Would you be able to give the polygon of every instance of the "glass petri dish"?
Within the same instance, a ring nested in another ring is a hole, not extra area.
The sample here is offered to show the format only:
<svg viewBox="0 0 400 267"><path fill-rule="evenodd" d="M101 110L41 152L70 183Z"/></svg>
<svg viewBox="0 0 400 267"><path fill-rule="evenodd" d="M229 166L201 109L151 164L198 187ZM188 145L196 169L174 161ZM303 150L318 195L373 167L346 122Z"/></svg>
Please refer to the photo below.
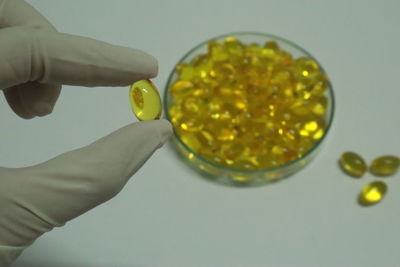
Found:
<svg viewBox="0 0 400 267"><path fill-rule="evenodd" d="M331 127L334 115L335 105L333 88L328 78L326 88L323 95L326 99L326 110L324 114L325 126L323 130L323 135L304 153L295 159L280 166L248 170L229 166L225 164L219 164L202 155L183 141L182 136L176 128L174 122L174 135L173 139L175 146L186 163L202 173L208 178L220 183L234 185L259 185L276 181L282 178L290 176L304 167L314 158L321 149L321 145L324 141ZM265 33L249 32L236 32L214 37L199 44L186 53L177 63L169 76L166 86L164 101L165 114L168 120L173 122L173 117L170 112L170 108L174 103L174 98L170 91L171 87L179 78L179 67L183 64L192 62L196 57L207 53L209 43L215 41L223 42L228 38L232 37L247 45L252 44L257 44L261 46L270 41L276 42L280 48L292 55L293 59L302 58L308 58L314 60L323 74L327 76L321 64L308 52L297 44L280 37Z"/></svg>

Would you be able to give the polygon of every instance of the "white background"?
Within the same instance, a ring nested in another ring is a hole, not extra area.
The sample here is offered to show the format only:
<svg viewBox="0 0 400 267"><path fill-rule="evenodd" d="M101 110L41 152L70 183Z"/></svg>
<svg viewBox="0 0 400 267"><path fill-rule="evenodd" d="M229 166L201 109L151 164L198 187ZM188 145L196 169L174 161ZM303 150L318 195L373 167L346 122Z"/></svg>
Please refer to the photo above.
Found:
<svg viewBox="0 0 400 267"><path fill-rule="evenodd" d="M356 197L363 185L376 179L368 174L359 180L345 176L336 165L337 159L344 150L358 151L369 163L374 157L384 154L400 154L400 87L399 83L400 41L400 0L367 1L335 0L329 1L269 0L223 1L213 0L123 1L95 0L69 1L30 0L60 31L86 36L125 46L140 48L154 55L159 61L159 76L154 80L162 93L170 71L183 54L195 45L213 36L235 31L257 31L275 34L293 41L306 49L318 59L330 76L336 95L337 106L333 127L319 155L310 165L294 176L272 185L253 188L237 188L219 185L204 180L178 160L169 146L159 150L114 199L42 237L22 254L15 266L304 266L400 266L400 212L400 174L386 179L389 189L387 196L380 204L368 208L357 206ZM131 112L127 96L128 88L89 88L65 86L52 116L25 121L14 115L2 96L0 100L1 140L0 164L9 168L37 164L61 153L87 144L135 120Z"/></svg>

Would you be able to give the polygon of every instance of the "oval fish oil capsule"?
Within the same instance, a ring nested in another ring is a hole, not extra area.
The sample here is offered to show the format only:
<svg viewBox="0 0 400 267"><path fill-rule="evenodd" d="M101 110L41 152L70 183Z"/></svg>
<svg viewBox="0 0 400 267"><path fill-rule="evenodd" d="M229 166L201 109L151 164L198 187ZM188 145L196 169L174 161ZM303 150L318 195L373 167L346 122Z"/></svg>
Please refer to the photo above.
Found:
<svg viewBox="0 0 400 267"><path fill-rule="evenodd" d="M132 84L130 88L130 99L132 110L137 118L141 121L146 120L152 120L159 119L161 115L161 111L162 107L161 100L157 89L153 83L149 80L141 80Z"/></svg>
<svg viewBox="0 0 400 267"><path fill-rule="evenodd" d="M365 185L360 194L359 197L358 201L360 205L367 206L377 203L381 201L385 195L387 191L387 187L385 183L380 181L376 181Z"/></svg>
<svg viewBox="0 0 400 267"><path fill-rule="evenodd" d="M344 152L339 160L339 163L342 169L348 174L355 177L360 177L366 172L367 168L367 166L365 162L362 158L362 157L357 154L353 152Z"/></svg>
<svg viewBox="0 0 400 267"><path fill-rule="evenodd" d="M386 155L387 156L382 156L375 159L373 161L370 166L370 172L375 175L382 176L387 176L395 174L400 164L400 160L399 158L394 156Z"/></svg>

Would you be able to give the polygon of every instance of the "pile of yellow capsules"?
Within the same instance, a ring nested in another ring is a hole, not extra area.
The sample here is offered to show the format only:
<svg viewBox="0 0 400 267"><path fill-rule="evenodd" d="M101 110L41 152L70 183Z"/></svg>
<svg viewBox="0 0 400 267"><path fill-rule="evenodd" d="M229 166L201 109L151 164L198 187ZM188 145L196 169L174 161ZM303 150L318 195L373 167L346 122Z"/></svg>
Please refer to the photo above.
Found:
<svg viewBox="0 0 400 267"><path fill-rule="evenodd" d="M369 167L369 169L365 161L359 154L349 151L342 154L339 160L339 164L345 173L356 178L361 178L365 174L368 169L371 174L382 177L387 177L395 174L400 166L400 158L396 156L392 155L386 155L378 157L374 159ZM374 181L364 186L358 198L358 204L365 206L369 206L377 203L381 201L384 197L387 191L387 185L382 181Z"/></svg>
<svg viewBox="0 0 400 267"><path fill-rule="evenodd" d="M324 134L326 127L326 114L329 102L325 94L329 83L327 77L313 58L295 58L288 52L283 49L274 41L268 41L264 45L254 44L245 44L233 37L229 37L222 41L212 41L208 43L208 52L195 57L190 62L177 65L178 77L168 90L173 100L169 108L169 116L177 135L191 150L212 163L240 170L256 170L277 167L301 157L315 145Z"/></svg>

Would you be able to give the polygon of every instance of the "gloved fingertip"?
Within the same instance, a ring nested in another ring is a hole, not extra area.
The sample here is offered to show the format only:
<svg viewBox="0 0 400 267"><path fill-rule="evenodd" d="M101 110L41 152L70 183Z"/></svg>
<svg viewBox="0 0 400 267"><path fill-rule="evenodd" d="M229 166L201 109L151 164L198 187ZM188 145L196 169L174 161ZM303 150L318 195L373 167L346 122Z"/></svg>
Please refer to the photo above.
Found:
<svg viewBox="0 0 400 267"><path fill-rule="evenodd" d="M156 58L149 54L145 52L138 50L134 50L133 49L134 53L132 53L132 61L131 61L134 66L132 66L132 69L138 69L133 67L137 66L140 66L140 71L143 72L145 78L153 78L157 76L158 72L158 62Z"/></svg>
<svg viewBox="0 0 400 267"><path fill-rule="evenodd" d="M149 72L151 76L151 78L153 78L157 76L158 74L158 62L156 58L150 55L148 55L149 57Z"/></svg>
<svg viewBox="0 0 400 267"><path fill-rule="evenodd" d="M16 112L15 110L15 112L20 118L28 120L31 119L35 118L36 116L30 113L26 113Z"/></svg>
<svg viewBox="0 0 400 267"><path fill-rule="evenodd" d="M154 126L158 132L160 147L166 143L171 137L173 133L172 126L170 122L166 120L155 120L154 122Z"/></svg>
<svg viewBox="0 0 400 267"><path fill-rule="evenodd" d="M33 106L33 108L37 116L42 117L50 114L51 113L52 113L54 106L50 104L46 103L35 103Z"/></svg>

